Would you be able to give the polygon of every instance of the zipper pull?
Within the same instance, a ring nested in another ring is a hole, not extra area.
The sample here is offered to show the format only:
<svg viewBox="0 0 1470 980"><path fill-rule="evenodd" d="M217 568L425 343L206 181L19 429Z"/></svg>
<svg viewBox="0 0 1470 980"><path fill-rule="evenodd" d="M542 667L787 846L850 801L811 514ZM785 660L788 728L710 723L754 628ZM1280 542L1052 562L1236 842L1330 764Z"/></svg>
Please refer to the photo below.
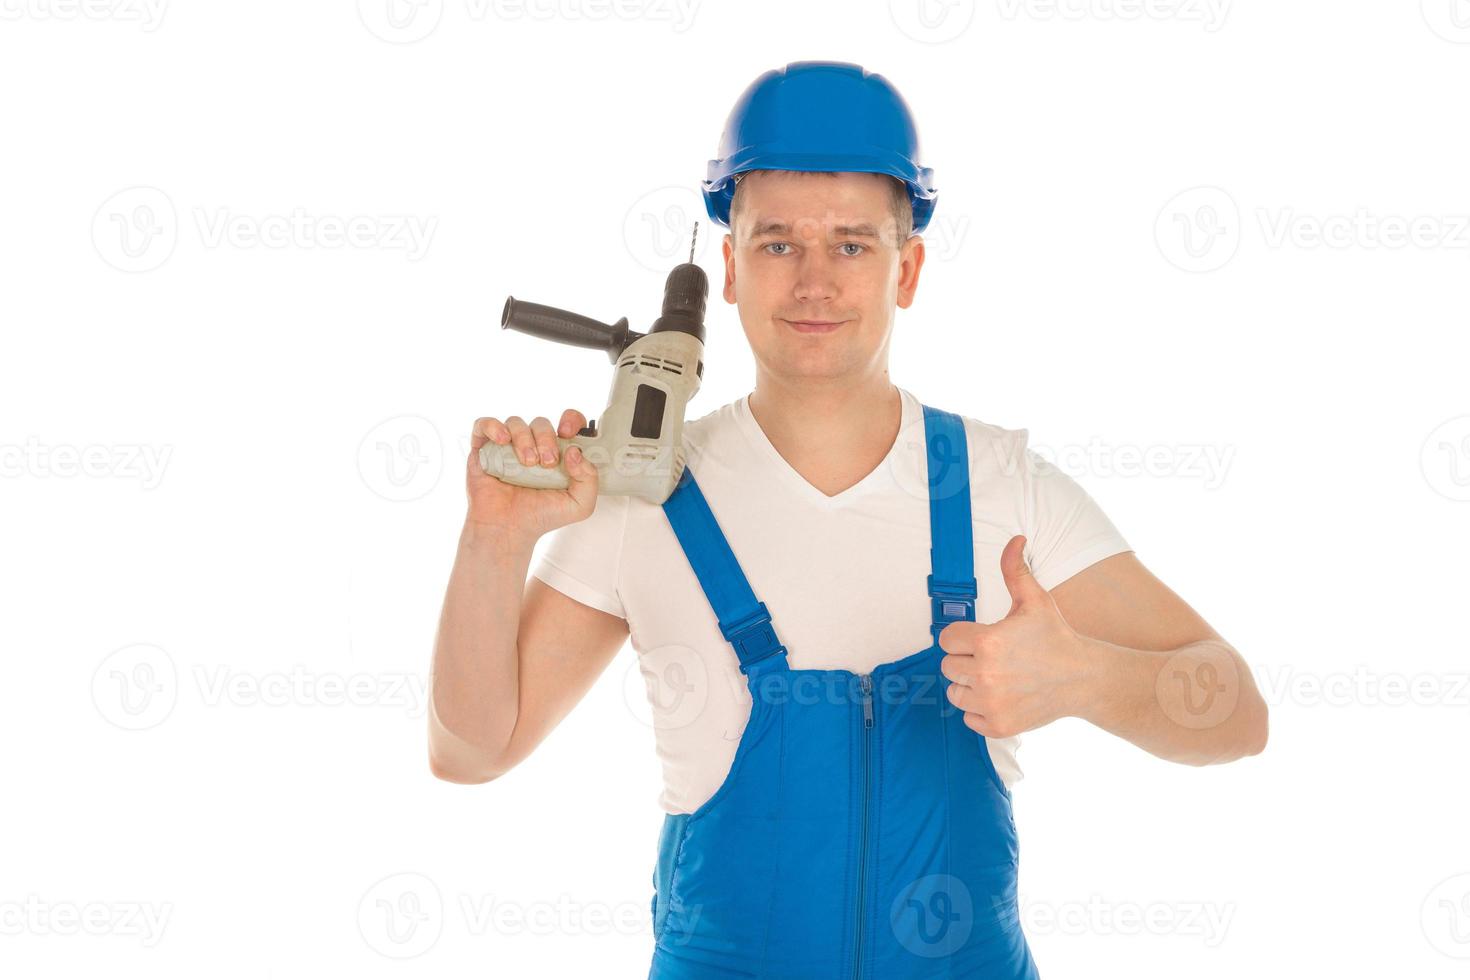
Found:
<svg viewBox="0 0 1470 980"><path fill-rule="evenodd" d="M864 727L869 728L873 727L873 715L871 699L871 695L872 683L870 674L863 674L860 678L864 701Z"/></svg>

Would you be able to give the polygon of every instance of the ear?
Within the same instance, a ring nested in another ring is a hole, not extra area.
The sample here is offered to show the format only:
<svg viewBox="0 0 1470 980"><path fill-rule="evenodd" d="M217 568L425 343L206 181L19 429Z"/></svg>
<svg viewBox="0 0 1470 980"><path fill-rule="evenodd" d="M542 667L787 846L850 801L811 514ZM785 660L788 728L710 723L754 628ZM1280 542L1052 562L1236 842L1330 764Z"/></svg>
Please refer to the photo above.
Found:
<svg viewBox="0 0 1470 980"><path fill-rule="evenodd" d="M906 309L911 306L918 286L919 276L925 257L925 246L922 236L914 233L900 246L899 261L899 270L896 300L897 307Z"/></svg>
<svg viewBox="0 0 1470 980"><path fill-rule="evenodd" d="M735 275L733 237L732 233L726 233L723 239L722 253L725 270L725 276L723 290L723 295L727 303L736 304L735 288Z"/></svg>

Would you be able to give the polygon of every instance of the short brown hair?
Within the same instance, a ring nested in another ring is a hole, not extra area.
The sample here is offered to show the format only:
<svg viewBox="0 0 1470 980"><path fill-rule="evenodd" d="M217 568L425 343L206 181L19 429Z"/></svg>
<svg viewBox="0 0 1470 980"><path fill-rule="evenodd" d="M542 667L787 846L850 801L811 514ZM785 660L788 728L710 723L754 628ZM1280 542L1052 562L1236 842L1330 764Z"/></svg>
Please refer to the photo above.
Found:
<svg viewBox="0 0 1470 980"><path fill-rule="evenodd" d="M907 186L902 180L887 174L882 174L887 178L890 188L890 207L897 233L896 245L901 246L913 233L913 210ZM735 186L729 209L729 226L733 241L736 236L737 219L740 207L740 184L745 176L758 171L741 171L734 176ZM797 171L773 169L765 172L790 173L796 172L811 173L836 173L817 171Z"/></svg>

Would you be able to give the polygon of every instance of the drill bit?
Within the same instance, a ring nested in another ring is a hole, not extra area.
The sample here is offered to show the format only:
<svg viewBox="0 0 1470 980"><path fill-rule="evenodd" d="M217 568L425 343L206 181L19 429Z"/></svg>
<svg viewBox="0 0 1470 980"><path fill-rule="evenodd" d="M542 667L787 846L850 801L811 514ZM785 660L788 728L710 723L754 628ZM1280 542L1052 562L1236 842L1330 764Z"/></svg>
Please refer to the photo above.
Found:
<svg viewBox="0 0 1470 980"><path fill-rule="evenodd" d="M693 234L691 241L691 248L689 262L692 263L694 259L695 243L697 237L698 221L694 221Z"/></svg>

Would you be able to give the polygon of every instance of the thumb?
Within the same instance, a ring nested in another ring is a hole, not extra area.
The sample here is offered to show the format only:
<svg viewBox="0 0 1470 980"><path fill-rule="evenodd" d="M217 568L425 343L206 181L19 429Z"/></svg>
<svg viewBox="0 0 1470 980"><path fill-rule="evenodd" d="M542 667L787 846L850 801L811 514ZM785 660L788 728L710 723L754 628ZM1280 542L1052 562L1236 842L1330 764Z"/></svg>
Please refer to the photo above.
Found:
<svg viewBox="0 0 1470 980"><path fill-rule="evenodd" d="M1009 540L1003 551L1000 559L1001 571L1008 591L1013 601L1010 615L1019 609L1041 602L1049 598L1049 594L1036 580L1023 557L1023 550L1026 539L1024 535L1016 535Z"/></svg>
<svg viewBox="0 0 1470 980"><path fill-rule="evenodd" d="M595 504L598 493L599 474L595 466L586 459L579 446L568 446L565 452L565 467L568 477L568 484L566 491L576 502L580 509L589 511Z"/></svg>

